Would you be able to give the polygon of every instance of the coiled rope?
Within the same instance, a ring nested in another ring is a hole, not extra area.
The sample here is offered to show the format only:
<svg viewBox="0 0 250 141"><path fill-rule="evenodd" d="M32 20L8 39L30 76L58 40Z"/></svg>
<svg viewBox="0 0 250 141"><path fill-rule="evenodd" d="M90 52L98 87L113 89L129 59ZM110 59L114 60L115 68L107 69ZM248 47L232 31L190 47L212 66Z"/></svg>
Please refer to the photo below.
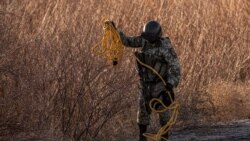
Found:
<svg viewBox="0 0 250 141"><path fill-rule="evenodd" d="M97 53L103 57L109 62L113 62L113 65L115 65L121 60L124 50L124 49L120 36L118 32L112 23L112 21L106 20L104 22L103 28L104 32L101 43L100 51L98 52L96 47L92 50L96 53ZM143 135L148 138L155 141L161 139L168 141L169 140L161 136L165 134L172 128L172 127L176 122L179 112L180 106L178 102L173 100L169 92L167 90L166 93L170 97L171 103L168 107L160 99L156 98L151 99L149 103L150 109L154 112L158 113L162 113L167 111L171 111L171 115L169 121L163 126L162 126L156 134L148 133L144 133ZM148 65L142 62L136 57L135 57L138 62L145 67L153 71L161 80L165 86L167 85L165 81L162 77L155 69ZM158 103L164 108L158 109L155 108Z"/></svg>
<svg viewBox="0 0 250 141"><path fill-rule="evenodd" d="M102 38L101 43L96 45L92 50L94 53L101 56L109 62L107 63L111 63L112 62L114 66L118 64L118 62L122 59L124 52L124 47L121 40L120 36L118 32L110 20L104 20L103 23L103 34ZM99 48L97 47L100 46Z"/></svg>

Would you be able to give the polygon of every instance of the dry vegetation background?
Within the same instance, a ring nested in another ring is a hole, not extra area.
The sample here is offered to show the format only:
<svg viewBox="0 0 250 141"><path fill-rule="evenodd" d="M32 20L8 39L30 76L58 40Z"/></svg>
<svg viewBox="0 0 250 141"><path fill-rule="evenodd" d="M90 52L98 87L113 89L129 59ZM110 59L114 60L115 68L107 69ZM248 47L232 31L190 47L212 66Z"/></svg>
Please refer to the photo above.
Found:
<svg viewBox="0 0 250 141"><path fill-rule="evenodd" d="M135 0L35 0L0 0L0 140L41 140L108 141L122 141L130 137L135 137L137 133L136 118L138 85L138 78L134 68L135 61L132 55L133 50L129 49L130 55L125 56L119 68L114 68L108 64L101 58L91 53L91 48L100 41L102 34L101 19L106 16L115 21L118 26L129 35L136 35L141 33L144 22L153 19L159 20L163 27L164 31L171 39L175 47L182 66L182 81L176 92L177 98L182 107L177 126L186 126L190 124L194 124L250 118L250 47L249 14L250 0ZM156 119L152 123L157 124Z"/></svg>

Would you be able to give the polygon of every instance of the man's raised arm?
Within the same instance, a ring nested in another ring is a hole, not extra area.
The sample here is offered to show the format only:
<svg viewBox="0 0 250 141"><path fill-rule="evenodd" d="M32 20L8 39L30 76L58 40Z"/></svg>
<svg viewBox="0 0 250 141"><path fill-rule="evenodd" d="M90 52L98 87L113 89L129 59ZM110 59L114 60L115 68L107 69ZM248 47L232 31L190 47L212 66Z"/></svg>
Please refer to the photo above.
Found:
<svg viewBox="0 0 250 141"><path fill-rule="evenodd" d="M126 36L123 32L119 31L120 36L123 44L124 45L128 47L136 48L143 47L145 43L145 39L143 37L139 36Z"/></svg>

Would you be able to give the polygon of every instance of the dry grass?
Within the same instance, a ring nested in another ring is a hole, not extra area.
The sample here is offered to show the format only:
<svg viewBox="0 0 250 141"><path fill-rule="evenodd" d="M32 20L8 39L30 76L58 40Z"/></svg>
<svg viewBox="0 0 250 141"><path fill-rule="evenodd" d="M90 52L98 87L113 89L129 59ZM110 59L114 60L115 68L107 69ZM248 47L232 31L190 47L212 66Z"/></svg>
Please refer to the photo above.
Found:
<svg viewBox="0 0 250 141"><path fill-rule="evenodd" d="M212 97L213 102L216 108L216 111L215 118L221 121L225 121L235 119L250 119L250 112L249 114L250 108L250 98L249 96L250 92L249 83L237 83L222 81L216 81L218 82L211 83L208 88L207 90L208 92Z"/></svg>
<svg viewBox="0 0 250 141"><path fill-rule="evenodd" d="M249 0L161 0L157 1L145 0L110 0L106 1L96 0L79 0L75 1L57 0L24 0L20 1L6 0L0 2L0 118L0 140L33 140L37 139L50 140L123 140L128 137L135 136L137 132L135 120L136 116L137 79L134 67L134 59L130 56L125 57L120 68L114 69L106 64L104 60L92 54L90 50L101 38L101 19L106 16L115 21L117 25L130 35L140 34L143 24L148 20L155 19L161 21L165 34L170 37L175 47L182 66L182 84L178 87L176 95L182 106L182 114L179 120L180 125L193 121L197 122L229 120L245 118L250 118L249 106L250 56L249 39L250 35L249 26L249 10L250 4Z"/></svg>

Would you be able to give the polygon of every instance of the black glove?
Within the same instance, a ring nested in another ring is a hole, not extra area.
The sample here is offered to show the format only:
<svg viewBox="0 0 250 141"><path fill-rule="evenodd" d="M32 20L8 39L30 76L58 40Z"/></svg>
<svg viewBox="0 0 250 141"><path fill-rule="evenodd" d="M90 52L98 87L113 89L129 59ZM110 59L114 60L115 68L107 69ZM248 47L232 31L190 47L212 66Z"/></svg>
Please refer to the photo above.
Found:
<svg viewBox="0 0 250 141"><path fill-rule="evenodd" d="M160 93L162 96L163 100L162 100L165 105L168 106L172 103L175 99L173 91L168 91L166 92L167 91Z"/></svg>
<svg viewBox="0 0 250 141"><path fill-rule="evenodd" d="M169 83L166 83L166 88L168 91L172 91L173 89L173 85Z"/></svg>
<svg viewBox="0 0 250 141"><path fill-rule="evenodd" d="M106 20L104 24L107 26L111 26L110 25L114 27L116 29L117 29L115 25L114 21L107 20L107 22Z"/></svg>

